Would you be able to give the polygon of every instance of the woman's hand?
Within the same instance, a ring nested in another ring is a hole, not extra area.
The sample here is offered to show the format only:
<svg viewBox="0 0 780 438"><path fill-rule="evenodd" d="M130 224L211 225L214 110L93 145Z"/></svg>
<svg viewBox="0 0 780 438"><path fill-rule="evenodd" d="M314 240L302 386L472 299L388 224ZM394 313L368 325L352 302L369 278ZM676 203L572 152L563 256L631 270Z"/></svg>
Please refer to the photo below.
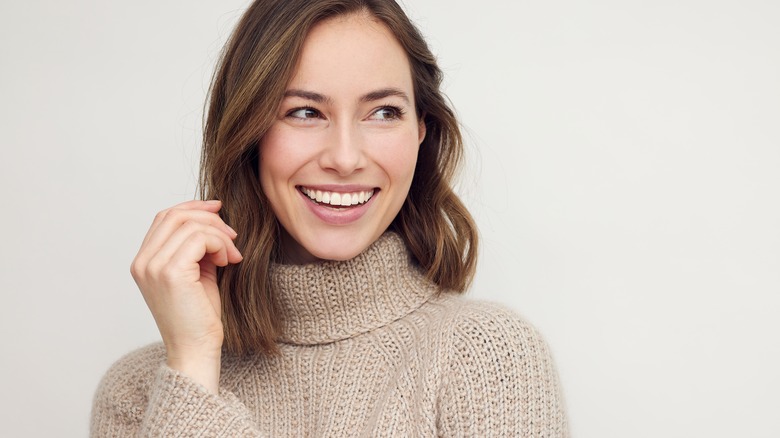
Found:
<svg viewBox="0 0 780 438"><path fill-rule="evenodd" d="M155 218L131 266L131 273L153 315L167 350L167 364L200 383L213 393L218 393L221 351L224 336L221 318L221 307L216 273L217 267L238 263L242 260L242 256L232 241L238 235L217 214L221 206L220 201L189 201L160 212Z"/></svg>

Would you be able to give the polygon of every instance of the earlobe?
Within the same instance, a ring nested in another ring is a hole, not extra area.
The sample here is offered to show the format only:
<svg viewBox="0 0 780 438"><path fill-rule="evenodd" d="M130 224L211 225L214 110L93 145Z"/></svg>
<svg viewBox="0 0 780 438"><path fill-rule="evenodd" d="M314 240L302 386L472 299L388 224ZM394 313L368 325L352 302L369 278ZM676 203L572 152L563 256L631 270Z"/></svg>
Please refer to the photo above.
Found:
<svg viewBox="0 0 780 438"><path fill-rule="evenodd" d="M423 115L419 118L418 125L418 144L421 144L425 138L426 132L425 115Z"/></svg>

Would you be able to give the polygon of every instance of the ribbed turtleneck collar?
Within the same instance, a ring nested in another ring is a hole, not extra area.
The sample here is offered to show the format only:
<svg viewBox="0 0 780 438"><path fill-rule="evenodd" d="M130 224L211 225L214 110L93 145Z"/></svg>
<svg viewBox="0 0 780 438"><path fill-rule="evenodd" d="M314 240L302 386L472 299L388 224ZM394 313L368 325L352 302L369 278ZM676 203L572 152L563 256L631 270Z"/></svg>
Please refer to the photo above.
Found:
<svg viewBox="0 0 780 438"><path fill-rule="evenodd" d="M327 343L349 338L381 327L401 318L418 308L437 292L437 286L426 279L413 261L401 237L388 231L356 258L345 261L331 261L302 265L273 264L271 271L272 280L282 323L280 342L307 345Z"/></svg>

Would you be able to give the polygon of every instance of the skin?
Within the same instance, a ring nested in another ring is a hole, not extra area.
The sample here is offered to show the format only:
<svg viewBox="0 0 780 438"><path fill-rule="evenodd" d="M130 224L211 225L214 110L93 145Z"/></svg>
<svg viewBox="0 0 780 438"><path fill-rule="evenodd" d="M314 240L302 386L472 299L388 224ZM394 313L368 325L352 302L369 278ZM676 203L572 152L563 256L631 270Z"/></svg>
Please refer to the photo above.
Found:
<svg viewBox="0 0 780 438"><path fill-rule="evenodd" d="M299 64L288 88L288 95L280 106L277 120L260 144L260 181L284 230L282 248L287 263L304 263L323 259L344 261L361 253L385 231L401 207L411 184L419 146L425 135L424 124L416 118L411 74L406 54L387 28L365 15L350 15L325 21L315 26L306 38ZM223 333L216 267L241 262L242 256L233 243L236 234L217 214L221 206L220 201L189 201L165 210L157 214L131 266L131 272L157 324L167 351L167 365L198 382L213 393L218 394ZM349 191L357 187L372 187L376 193L358 214L316 205L299 192L300 185L325 186ZM325 210L325 221L317 213Z"/></svg>
<svg viewBox="0 0 780 438"><path fill-rule="evenodd" d="M216 267L241 262L242 256L233 243L236 233L217 214L222 204L218 201L188 201L158 213L151 226L131 267L131 272L155 320L166 348L168 366L189 376L212 392L217 394L220 369L221 347L224 338L219 293L216 281Z"/></svg>
<svg viewBox="0 0 780 438"><path fill-rule="evenodd" d="M424 124L416 117L411 71L406 53L387 27L368 16L354 14L325 21L313 27L305 41L299 63L279 109L277 120L264 137L260 145L259 173L263 190L285 232L282 249L287 263L310 263L319 259L346 260L360 254L386 230L402 206L411 185L419 147L425 134ZM316 204L300 191L303 187L341 193L374 190L374 195L357 220L352 220L359 213Z"/></svg>

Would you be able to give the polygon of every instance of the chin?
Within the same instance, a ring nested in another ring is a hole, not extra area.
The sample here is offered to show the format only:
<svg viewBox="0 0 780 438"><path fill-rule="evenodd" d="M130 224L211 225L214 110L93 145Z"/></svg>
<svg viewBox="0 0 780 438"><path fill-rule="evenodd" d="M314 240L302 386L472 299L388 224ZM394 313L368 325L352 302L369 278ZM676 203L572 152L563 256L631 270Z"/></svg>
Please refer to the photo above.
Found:
<svg viewBox="0 0 780 438"><path fill-rule="evenodd" d="M315 258L321 260L343 261L351 259L356 257L364 251L380 237L383 232L365 233L335 232L333 233L323 233L309 240L308 244L304 245L304 249Z"/></svg>
<svg viewBox="0 0 780 438"><path fill-rule="evenodd" d="M326 249L322 251L318 251L311 254L319 260L326 261L344 261L352 259L356 257L365 250L368 246L362 247L358 250L345 250L334 251L331 249Z"/></svg>

